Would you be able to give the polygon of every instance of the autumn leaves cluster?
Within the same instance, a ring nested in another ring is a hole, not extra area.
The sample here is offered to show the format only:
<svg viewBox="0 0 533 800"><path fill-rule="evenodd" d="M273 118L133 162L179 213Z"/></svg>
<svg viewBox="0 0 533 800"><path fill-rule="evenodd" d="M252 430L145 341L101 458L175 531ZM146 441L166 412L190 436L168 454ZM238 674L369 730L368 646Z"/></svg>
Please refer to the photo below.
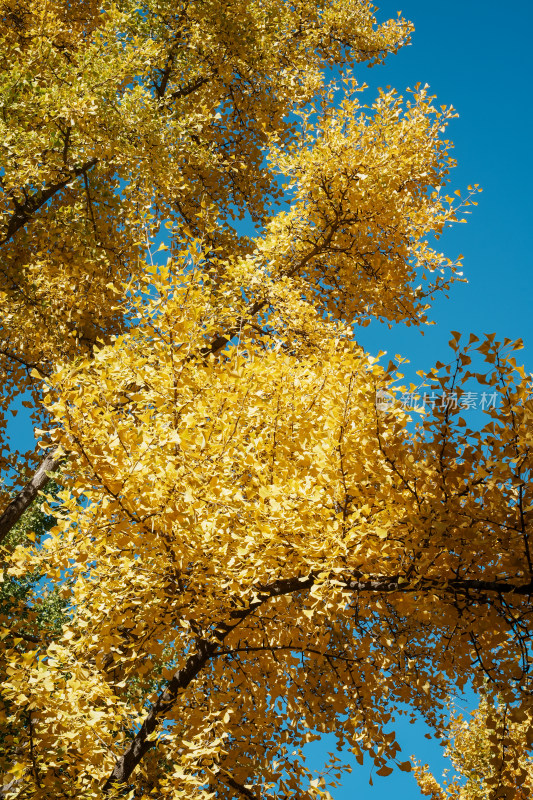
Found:
<svg viewBox="0 0 533 800"><path fill-rule="evenodd" d="M1 14L3 117L1 329L3 508L18 496L45 452L54 453L59 472L34 507L4 542L3 575L14 603L0 598L3 641L0 774L9 796L25 798L182 797L323 797L347 766L335 756L318 777L305 762L304 745L328 731L361 762L367 754L379 775L410 767L394 736L394 708L409 706L442 732L449 692L469 684L517 715L516 747L529 743L529 598L533 583L528 540L531 521L529 383L512 356L513 344L453 340L449 366L430 374L428 383L459 394L468 384L474 347L488 362L479 376L500 397L482 432L469 431L454 409L439 409L417 427L401 408L381 409L375 397L400 377L357 345L356 327L378 317L393 323L424 324L435 292L450 288L459 267L428 242L461 215L463 205L446 194L452 147L443 136L454 110L437 108L425 89L366 100L352 73L359 61L379 62L407 41L412 27L401 18L378 25L367 2L220 2L15 3L5 0ZM35 452L21 453L8 439L7 416L17 397L30 406L39 439ZM494 792L517 781L525 754L500 769ZM323 72L332 66L338 77L327 86ZM419 780L426 789L432 780L420 769ZM490 740L494 754L507 738Z"/></svg>

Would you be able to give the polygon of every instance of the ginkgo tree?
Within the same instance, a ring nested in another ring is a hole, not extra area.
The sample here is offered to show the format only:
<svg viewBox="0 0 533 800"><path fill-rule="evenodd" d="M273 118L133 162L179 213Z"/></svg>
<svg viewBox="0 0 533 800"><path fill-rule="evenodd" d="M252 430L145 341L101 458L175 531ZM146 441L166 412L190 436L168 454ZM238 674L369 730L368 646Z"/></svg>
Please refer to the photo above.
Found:
<svg viewBox="0 0 533 800"><path fill-rule="evenodd" d="M444 132L454 110L436 107L425 89L368 99L355 78L358 62L377 64L408 41L412 27L402 17L380 24L365 0L227 2L62 2L6 0L2 6L2 233L0 365L2 370L3 572L10 586L32 585L19 602L0 607L3 640L0 772L4 796L24 798L319 798L348 765L334 754L318 776L306 765L304 746L324 733L334 733L341 751L374 760L378 776L412 766L400 754L393 726L395 708L423 716L438 734L446 729L448 694L468 685L514 710L527 747L531 708L531 414L528 378L513 358L514 343L453 339L450 364L432 372L428 380L458 397L457 408L439 405L416 429L402 408L377 402L399 376L357 345L357 327L377 317L393 324L424 324L435 294L449 289L460 268L430 244L462 211L445 190L453 162ZM476 378L499 397L480 432L467 430L460 409L474 347L487 362ZM17 398L31 408L38 444L34 454L10 448L6 417ZM53 523L45 532L21 518L35 502ZM50 624L40 612L50 596L62 600ZM164 240L166 262L151 257L158 237Z"/></svg>
<svg viewBox="0 0 533 800"><path fill-rule="evenodd" d="M448 731L452 739L447 748L447 754L451 759L455 772L453 776L444 775L444 786L439 785L427 766L415 765L415 775L422 794L436 800L484 800L488 797L497 797L502 799L525 800L530 797L533 787L533 761L528 750L533 737L533 732L527 715L521 710L500 702L495 703L483 698L479 707L466 720L461 714L452 714Z"/></svg>

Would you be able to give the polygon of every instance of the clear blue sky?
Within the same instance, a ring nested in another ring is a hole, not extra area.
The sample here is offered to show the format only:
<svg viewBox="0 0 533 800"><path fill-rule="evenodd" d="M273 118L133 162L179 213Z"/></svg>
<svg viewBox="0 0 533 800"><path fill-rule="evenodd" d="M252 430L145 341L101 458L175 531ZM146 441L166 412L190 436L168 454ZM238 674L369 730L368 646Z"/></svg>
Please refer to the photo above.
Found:
<svg viewBox="0 0 533 800"><path fill-rule="evenodd" d="M477 333L496 332L498 337L523 338L525 346L521 359L533 370L533 323L531 313L531 269L533 260L531 245L533 139L532 80L530 31L533 23L533 5L525 0L504 4L490 0L449 0L445 3L428 0L382 0L377 18L393 17L398 9L416 25L412 43L381 67L359 69L359 75L373 88L389 84L400 91L419 82L428 83L439 104L453 104L460 116L450 124L449 135L455 145L454 155L459 163L451 175L452 187L464 190L470 184L479 183L484 190L466 225L457 225L440 240L440 246L451 257L464 254L464 273L470 283L455 285L449 300L441 298L432 316L438 322L421 337L417 330L397 327L390 334L379 326L363 332L357 338L370 349L387 349L389 355L399 352L411 359L416 370L430 368L436 360L446 360L450 329Z"/></svg>
<svg viewBox="0 0 533 800"><path fill-rule="evenodd" d="M359 77L373 88L390 85L400 91L419 82L428 84L440 104L452 104L460 114L448 131L456 146L453 154L459 163L452 175L452 188L466 189L469 184L478 183L484 187L467 225L458 225L439 241L448 256L464 255L464 273L470 283L455 285L448 301L444 298L436 305L432 317L438 324L426 330L424 338L415 329L395 327L391 332L379 324L360 331L357 339L374 353L383 348L391 358L398 352L412 360L412 371L430 368L437 360L448 361L450 329L481 334L495 331L498 337L523 338L525 347L517 358L533 372L532 265L532 218L533 112L531 52L531 30L533 26L533 4L527 0L505 4L491 0L402 0L381 0L378 19L390 18L399 10L416 25L411 45L380 67L359 69ZM370 763L360 768L355 763L353 773L345 779L343 788L333 791L334 800L415 800L420 794L412 776L399 773L386 778L374 777L374 786L369 788ZM429 761L438 777L444 765L438 744L424 740L425 728L396 725L405 758L414 753ZM315 745L311 755L319 763L322 751Z"/></svg>

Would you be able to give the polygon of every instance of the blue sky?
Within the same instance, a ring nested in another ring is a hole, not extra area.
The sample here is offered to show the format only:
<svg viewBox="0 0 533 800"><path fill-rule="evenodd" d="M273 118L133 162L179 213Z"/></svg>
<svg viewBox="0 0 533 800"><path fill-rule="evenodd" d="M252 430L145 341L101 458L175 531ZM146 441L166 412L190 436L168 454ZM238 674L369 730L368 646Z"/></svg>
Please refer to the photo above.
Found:
<svg viewBox="0 0 533 800"><path fill-rule="evenodd" d="M409 376L417 370L428 370L437 360L446 361L452 356L448 346L451 329L479 335L495 332L498 338L522 338L525 346L516 359L533 372L532 261L533 205L531 188L533 156L532 70L530 32L533 25L533 4L525 0L504 4L490 0L449 0L445 3L428 0L381 0L378 19L393 17L399 9L415 26L412 44L382 66L369 69L361 66L358 77L373 89L390 85L400 91L419 83L428 83L439 104L452 104L460 115L448 129L458 166L451 175L452 187L464 190L470 184L479 183L484 190L466 225L456 225L439 242L448 257L464 254L464 273L469 283L453 286L449 299L440 299L431 315L437 324L425 330L424 337L415 329L396 326L391 331L377 323L358 332L357 338L369 351L387 350L389 358L399 353L411 360ZM387 778L374 777L374 787L369 787L370 762L359 768L354 762L354 771L332 795L337 800L414 800L421 796L411 775L396 773ZM430 764L438 778L445 765L439 743L424 739L424 726L396 725L404 759L413 753ZM314 745L312 756L318 762L324 749Z"/></svg>
<svg viewBox="0 0 533 800"><path fill-rule="evenodd" d="M451 186L465 191L468 184L479 183L484 190L466 225L456 225L438 243L451 258L464 254L464 274L470 283L454 285L449 301L441 297L432 314L437 325L426 329L423 338L417 330L397 326L391 333L379 324L357 334L359 341L371 350L385 348L391 357L397 352L411 359L414 369L426 369L450 356L447 345L450 329L481 334L495 331L498 337L523 338L525 347L519 359L533 370L533 322L531 314L531 220L533 208L531 185L533 157L531 128L533 120L531 87L533 75L530 63L530 31L533 20L533 6L525 0L504 6L491 0L449 0L445 3L417 0L382 0L378 19L394 16L398 9L416 25L412 43L381 67L359 69L359 76L373 88L389 84L400 91L419 83L428 83L439 104L452 104L460 114L447 131L455 145L454 156L459 164L451 175Z"/></svg>

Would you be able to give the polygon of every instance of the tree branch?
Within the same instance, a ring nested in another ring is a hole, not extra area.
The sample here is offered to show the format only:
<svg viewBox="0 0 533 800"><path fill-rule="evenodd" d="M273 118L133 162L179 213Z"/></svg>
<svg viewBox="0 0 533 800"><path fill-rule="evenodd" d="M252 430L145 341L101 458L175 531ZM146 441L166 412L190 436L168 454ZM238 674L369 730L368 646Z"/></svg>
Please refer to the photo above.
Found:
<svg viewBox="0 0 533 800"><path fill-rule="evenodd" d="M199 640L197 652L189 657L184 667L176 672L158 698L145 720L141 728L124 754L117 762L104 787L104 793L108 793L114 785L125 783L148 750L155 746L155 739L151 737L167 712L171 710L179 696L197 677L209 660L219 653L219 645L223 643L229 633L266 601L272 598L311 588L317 581L317 575L312 573L307 576L280 579L269 585L258 585L253 599L247 606L232 610L229 615L231 623L222 622L216 628L212 639ZM374 576L365 580L355 576L333 576L336 584L355 592L390 593L396 592L403 593L441 590L447 594L478 595L478 599L483 599L486 593L528 595L533 595L533 581L520 585L505 582L476 579L458 579L448 580L426 579L410 583L402 576Z"/></svg>
<svg viewBox="0 0 533 800"><path fill-rule="evenodd" d="M226 783L229 786L237 791L240 795L244 797L248 800L258 800L257 796L252 793L247 787L235 780L231 774L228 771L221 768L220 772L218 776L221 781Z"/></svg>
<svg viewBox="0 0 533 800"><path fill-rule="evenodd" d="M196 652L188 658L183 668L176 672L160 695L145 719L142 726L121 758L117 760L115 767L103 787L104 794L108 793L114 785L125 783L148 750L155 746L156 742L152 737L166 713L172 709L178 697L196 678L207 663L217 652L219 646L236 627L266 601L273 597L282 595L299 589L310 588L315 578L308 577L301 580L297 578L277 581L264 589L259 587L253 600L246 606L234 609L229 613L230 623L222 622L217 625L212 639L199 639Z"/></svg>
<svg viewBox="0 0 533 800"><path fill-rule="evenodd" d="M26 225L38 210L59 191L65 187L72 179L84 174L98 163L98 158L93 158L80 167L70 170L65 179L42 189L30 196L22 203L15 202L15 210L11 216L7 225L5 235L0 240L0 245L4 244L14 237L17 232Z"/></svg>
<svg viewBox="0 0 533 800"><path fill-rule="evenodd" d="M218 642L206 642L205 640L200 642L197 652L189 657L184 667L176 672L156 701L130 745L123 755L117 760L114 768L103 788L105 795L109 792L115 784L119 785L126 782L135 768L140 762L148 750L155 746L155 740L150 737L156 730L165 714L171 709L178 696L196 677L215 652L218 646Z"/></svg>
<svg viewBox="0 0 533 800"><path fill-rule="evenodd" d="M512 594L527 596L533 595L533 580L523 584L514 584L506 581L474 579L447 579L426 578L413 581L409 581L403 576L374 576L366 580L347 578L342 581L347 589L358 592L403 593L413 593L429 591L440 591L446 594L461 595L478 595L478 600L485 594L507 595Z"/></svg>
<svg viewBox="0 0 533 800"><path fill-rule="evenodd" d="M50 479L50 473L55 471L59 467L65 456L63 451L57 450L46 456L33 476L26 485L9 504L6 509L0 517L0 544L19 520L24 512L31 506L37 495L48 483Z"/></svg>
<svg viewBox="0 0 533 800"><path fill-rule="evenodd" d="M206 76L204 76L189 84L175 91L170 95L170 99L174 100L183 98L188 96L193 93L202 86L208 82L210 78Z"/></svg>
<svg viewBox="0 0 533 800"><path fill-rule="evenodd" d="M13 794L23 781L23 779L15 777L7 783L0 786L0 798L6 797L10 794Z"/></svg>
<svg viewBox="0 0 533 800"><path fill-rule="evenodd" d="M65 179L42 189L30 196L22 203L15 202L15 208L5 229L5 234L0 240L0 245L5 244L13 238L17 232L27 224L38 210L59 191L63 189L72 179L84 175L91 169L98 164L99 159L93 158L81 166L70 170ZM189 96L210 80L210 76L204 76L172 93L171 99L175 100ZM161 85L156 87L156 92L159 98L163 99L171 71L171 63L164 72ZM69 127L65 141L64 157L65 157L70 137L70 129Z"/></svg>
<svg viewBox="0 0 533 800"><path fill-rule="evenodd" d="M269 304L268 300L258 300L253 303L249 310L242 315L238 323L230 329L224 334L220 334L213 339L211 343L202 349L201 353L203 357L216 354L223 350L233 337L240 333L245 326L250 324L250 320L254 317ZM314 245L311 250L296 263L293 267L282 274L282 276L290 278L299 273L306 265L309 261L317 255L327 250L330 245L334 235L340 226L339 220L337 220L330 226L330 230L322 243Z"/></svg>

